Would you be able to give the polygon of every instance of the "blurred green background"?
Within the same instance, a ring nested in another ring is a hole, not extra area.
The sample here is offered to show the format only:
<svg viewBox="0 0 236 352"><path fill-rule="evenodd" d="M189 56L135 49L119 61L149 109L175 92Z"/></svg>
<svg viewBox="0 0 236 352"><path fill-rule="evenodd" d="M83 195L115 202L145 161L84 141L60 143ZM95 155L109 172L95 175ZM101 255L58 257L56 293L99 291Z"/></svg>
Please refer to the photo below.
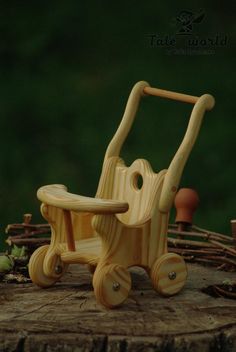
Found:
<svg viewBox="0 0 236 352"><path fill-rule="evenodd" d="M4 230L8 223L21 222L23 213L29 212L33 213L33 222L44 222L39 211L39 202L36 197L36 189L44 184L59 183L67 185L70 191L85 195L93 195L96 191L105 150L121 119L129 93L134 83L140 80L147 80L152 86L197 95L208 93L215 95L216 103L214 110L206 114L199 137L184 171L181 186L195 188L199 193L201 202L195 217L195 224L217 231L230 232L230 219L236 218L236 189L235 185L236 167L236 132L234 87L235 83L235 42L236 26L233 8L234 2L199 1L192 5L185 1L174 3L170 1L160 2L150 0L146 2L130 1L108 2L82 1L43 1L36 3L25 1L1 4L0 33L0 125L1 137L0 160L0 221L2 246L5 237ZM128 164L138 157L147 158L156 172L168 166L184 134L191 109L189 105L153 97L146 97L142 101L134 127L121 153ZM189 10L195 16L201 8L204 14L203 20L188 27L189 35L178 35L183 23L177 19L184 10ZM202 45L192 47L188 43L188 38L202 39ZM162 45L152 44L150 34L163 39ZM166 37L175 39L175 45L167 46ZM209 43L208 38L212 39L210 45L204 46L205 41Z"/></svg>

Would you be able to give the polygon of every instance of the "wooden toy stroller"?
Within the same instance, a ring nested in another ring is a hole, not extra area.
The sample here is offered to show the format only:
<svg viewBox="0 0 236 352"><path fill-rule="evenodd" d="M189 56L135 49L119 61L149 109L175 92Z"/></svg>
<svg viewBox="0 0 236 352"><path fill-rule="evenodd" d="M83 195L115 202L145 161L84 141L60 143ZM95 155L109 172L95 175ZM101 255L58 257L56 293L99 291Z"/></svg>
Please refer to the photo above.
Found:
<svg viewBox="0 0 236 352"><path fill-rule="evenodd" d="M78 263L88 264L94 269L93 284L96 300L107 307L114 307L121 304L127 297L131 288L131 279L128 268L135 265L143 267L149 273L154 287L160 294L168 296L177 293L184 285L187 274L185 262L179 255L167 252L167 233L169 213L176 193L185 164L196 140L205 111L211 109L214 105L214 98L207 94L197 97L151 88L148 83L143 81L137 83L133 88L129 97L125 112L119 127L108 147L105 155L102 172L96 196L91 198L69 193L64 185L50 185L39 188L37 195L42 202L41 211L43 216L51 225L52 233L50 245L38 248L33 254L30 260L29 267L30 276L33 282L42 287L52 286L63 274L69 264ZM131 166L126 166L124 162L119 156L123 144L131 128L141 97L146 95L154 95L195 104L190 119L184 138L168 169L157 173L153 172L149 162L143 159L136 159Z"/></svg>

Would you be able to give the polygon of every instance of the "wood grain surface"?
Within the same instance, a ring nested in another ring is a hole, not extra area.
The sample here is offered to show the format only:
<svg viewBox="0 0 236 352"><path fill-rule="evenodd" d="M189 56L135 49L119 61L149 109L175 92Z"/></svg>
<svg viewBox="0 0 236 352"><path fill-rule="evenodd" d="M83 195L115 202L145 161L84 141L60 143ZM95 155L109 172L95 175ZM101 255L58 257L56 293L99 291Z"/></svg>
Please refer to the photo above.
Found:
<svg viewBox="0 0 236 352"><path fill-rule="evenodd" d="M37 195L42 204L41 213L51 226L51 240L48 250L39 250L31 256L29 264L29 271L32 281L38 285L46 287L60 279L64 271L65 263L86 263L93 267L97 264L93 279L93 286L97 301L108 307L113 308L123 303L129 295L131 287L131 279L127 269L132 266L139 266L145 269L150 275L151 280L157 292L167 296L178 293L183 287L187 276L186 264L178 254L167 255L167 234L169 214L176 193L178 188L184 167L197 138L205 112L214 107L214 98L206 93L199 98L174 92L151 88L147 82L141 81L135 84L129 96L123 117L106 151L101 175L97 192L95 198L81 196L67 192L67 187L59 184L43 186L38 190ZM163 170L157 173L153 171L148 161L144 159L137 159L128 167L120 156L120 152L132 126L141 98L148 94L194 103L187 130L181 143L167 170ZM94 251L85 253L83 240L100 236L101 242L96 248L97 240L90 243ZM80 217L75 216L75 212L81 212ZM82 233L86 228L86 235ZM86 215L91 212L90 218Z"/></svg>
<svg viewBox="0 0 236 352"><path fill-rule="evenodd" d="M111 213L115 213L126 212L128 209L128 204L125 202L108 199L101 199L82 196L74 194L67 192L67 188L63 185L54 184L41 187L37 192L37 196L39 200L46 204L54 206L59 208L68 210L72 211L85 212L95 212L96 214Z"/></svg>
<svg viewBox="0 0 236 352"><path fill-rule="evenodd" d="M129 298L121 307L111 310L105 308L96 302L91 284L92 276L85 266L74 265L69 268L69 272L53 287L46 289L42 289L32 284L0 284L0 302L1 306L0 323L0 351L42 352L47 351L110 351L114 352L139 351L157 352L188 351L194 352L217 351L232 352L236 350L236 301L223 298L213 298L201 292L201 288L214 284L219 284L226 278L231 279L235 278L235 273L227 273L193 264L188 266L189 274L185 288L178 295L168 298L161 297L155 292L145 271L139 268L131 269L132 283L132 292Z"/></svg>

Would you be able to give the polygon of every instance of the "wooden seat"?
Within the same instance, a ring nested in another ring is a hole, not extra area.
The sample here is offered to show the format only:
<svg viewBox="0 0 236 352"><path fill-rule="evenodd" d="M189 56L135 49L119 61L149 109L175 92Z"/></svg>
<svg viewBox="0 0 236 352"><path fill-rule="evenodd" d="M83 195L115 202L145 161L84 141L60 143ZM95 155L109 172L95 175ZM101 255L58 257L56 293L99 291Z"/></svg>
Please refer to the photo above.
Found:
<svg viewBox="0 0 236 352"><path fill-rule="evenodd" d="M131 286L131 279L128 268L134 265L142 266L149 273L154 287L160 294L168 296L177 293L184 285L187 274L185 263L181 257L175 254L167 252L167 234L169 213L176 193L185 164L196 140L205 111L211 109L214 105L214 98L207 94L197 97L162 90L150 87L147 82L138 82L132 90L120 125L107 149L97 192L94 198L77 195L68 192L66 187L62 185L49 185L41 187L36 194L42 203L41 212L52 228L51 242L49 246L41 247L32 255L29 266L29 270L32 281L43 287L47 287L55 283L62 275L69 264L78 263L87 264L96 269L93 278L93 283L95 295L98 301L107 307L115 307L122 303L128 296ZM120 157L121 149L133 123L141 96L154 95L194 104L187 131L181 144L168 169L155 173L147 160L137 159L128 167Z"/></svg>

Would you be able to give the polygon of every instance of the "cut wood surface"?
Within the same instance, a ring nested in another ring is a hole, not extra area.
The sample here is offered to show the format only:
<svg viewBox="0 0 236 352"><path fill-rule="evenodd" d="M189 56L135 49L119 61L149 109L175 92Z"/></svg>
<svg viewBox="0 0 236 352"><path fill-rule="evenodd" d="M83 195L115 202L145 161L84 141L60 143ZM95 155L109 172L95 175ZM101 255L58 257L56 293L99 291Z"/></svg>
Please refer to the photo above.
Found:
<svg viewBox="0 0 236 352"><path fill-rule="evenodd" d="M56 285L48 289L43 289L31 284L0 284L0 303L1 307L0 322L0 351L32 351L36 352L57 351L153 351L163 352L182 351L200 352L209 351L236 351L236 301L231 299L215 298L201 292L201 288L215 284L219 284L226 279L235 279L235 273L224 272L190 263L188 267L189 274L185 287L178 295L168 298L161 297L155 292L147 275L141 268L135 268L131 269L132 283L132 293L123 305L119 308L111 310L105 308L96 302L91 284L92 276L86 266L73 265Z"/></svg>

